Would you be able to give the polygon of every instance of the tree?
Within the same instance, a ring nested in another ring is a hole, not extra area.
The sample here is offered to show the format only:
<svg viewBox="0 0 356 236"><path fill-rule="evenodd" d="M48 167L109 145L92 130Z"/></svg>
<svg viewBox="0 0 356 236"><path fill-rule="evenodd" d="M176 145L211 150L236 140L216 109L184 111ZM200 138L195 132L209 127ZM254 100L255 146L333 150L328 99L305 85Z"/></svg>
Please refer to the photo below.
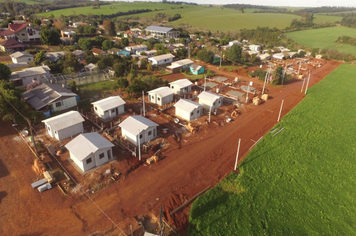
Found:
<svg viewBox="0 0 356 236"><path fill-rule="evenodd" d="M204 49L199 52L197 56L199 60L201 60L207 63L211 63L213 62L214 52L213 52L209 50L209 51L204 48Z"/></svg>
<svg viewBox="0 0 356 236"><path fill-rule="evenodd" d="M116 62L115 64L114 62L113 68L117 77L123 76L125 72L126 69L124 64L122 63Z"/></svg>
<svg viewBox="0 0 356 236"><path fill-rule="evenodd" d="M35 61L36 64L39 65L44 61L46 60L45 53L45 51L40 51L40 52L36 54Z"/></svg>
<svg viewBox="0 0 356 236"><path fill-rule="evenodd" d="M40 19L36 18L33 20L33 25L38 26L40 26L42 22L41 21Z"/></svg>
<svg viewBox="0 0 356 236"><path fill-rule="evenodd" d="M107 50L112 48L114 44L111 40L105 40L104 42L103 40L102 46L102 50L106 51Z"/></svg>
<svg viewBox="0 0 356 236"><path fill-rule="evenodd" d="M129 45L129 40L126 38L122 38L121 40L121 44L125 47Z"/></svg>
<svg viewBox="0 0 356 236"><path fill-rule="evenodd" d="M170 38L169 41L170 44L174 44L175 43L175 39L174 38Z"/></svg>
<svg viewBox="0 0 356 236"><path fill-rule="evenodd" d="M40 36L43 44L48 45L57 45L61 43L60 36L59 32L56 30L52 30L48 28L44 28L46 29L42 29L40 33Z"/></svg>
<svg viewBox="0 0 356 236"><path fill-rule="evenodd" d="M70 53L66 53L64 56L64 59L62 65L64 69L63 68L63 72L66 74L69 74L74 73L79 70L79 63L74 54Z"/></svg>
<svg viewBox="0 0 356 236"><path fill-rule="evenodd" d="M115 36L116 34L115 30L115 26L113 22L109 20L104 20L103 22L104 34L107 36Z"/></svg>
<svg viewBox="0 0 356 236"><path fill-rule="evenodd" d="M11 73L11 71L10 69L7 65L0 63L0 80L6 80L10 77Z"/></svg>
<svg viewBox="0 0 356 236"><path fill-rule="evenodd" d="M235 44L228 50L228 54L227 55L229 59L233 64L234 66L236 62L237 63L241 61L242 57L242 49L240 45Z"/></svg>
<svg viewBox="0 0 356 236"><path fill-rule="evenodd" d="M125 89L124 88L128 87L128 83L129 84L127 79L125 78L119 78L117 81L119 88Z"/></svg>
<svg viewBox="0 0 356 236"><path fill-rule="evenodd" d="M81 49L87 52L88 52L92 49L92 45L91 40L86 38L87 39L82 38L78 40L78 44Z"/></svg>

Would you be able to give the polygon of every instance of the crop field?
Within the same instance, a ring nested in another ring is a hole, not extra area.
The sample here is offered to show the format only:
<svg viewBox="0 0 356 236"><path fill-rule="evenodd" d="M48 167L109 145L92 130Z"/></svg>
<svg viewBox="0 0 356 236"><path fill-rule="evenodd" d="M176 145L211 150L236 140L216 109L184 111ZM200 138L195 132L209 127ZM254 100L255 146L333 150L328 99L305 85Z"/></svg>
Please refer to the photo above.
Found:
<svg viewBox="0 0 356 236"><path fill-rule="evenodd" d="M356 66L350 65L341 65L318 84L309 89L307 97L277 124L275 128L285 129L276 135L270 133L263 138L241 163L238 168L241 174L232 173L214 188L198 198L191 207L189 231L190 235L354 235L356 228L356 199L354 194L356 186L356 177L355 140L356 126L354 120L356 108L356 100L354 73Z"/></svg>
<svg viewBox="0 0 356 236"><path fill-rule="evenodd" d="M343 44L335 42L339 36L344 36L342 35L349 36L355 38L356 36L356 30L354 29L343 27L327 27L329 28L324 28L308 30L292 32L285 35L290 38L299 44L311 48L329 49L327 48L335 49L339 51L347 54L351 54L356 56L356 47L348 44Z"/></svg>
<svg viewBox="0 0 356 236"><path fill-rule="evenodd" d="M187 5L180 6L180 5L156 3L114 3L110 5L103 5L98 9L94 9L90 7L72 8L54 11L38 14L38 16L47 17L52 14L56 17L63 15L81 14L86 15L91 14L95 15L108 14L112 14L118 12L118 11L125 12L136 9L151 9L155 11L133 15L148 23L150 18L154 18L159 13L164 13L168 16L172 16L176 14L181 14L182 18L176 21L170 22L173 27L177 27L180 25L188 25L212 31L231 31L243 29L253 29L259 27L274 27L282 29L290 25L291 21L296 18L301 19L299 16L289 14L271 13L251 13L256 9L246 9L244 14L237 10L222 8L217 6L213 7L209 7L206 5L193 6ZM123 16L120 18L127 17L128 16Z"/></svg>
<svg viewBox="0 0 356 236"><path fill-rule="evenodd" d="M314 14L314 18L313 22L317 24L328 23L334 23L338 21L341 22L342 18L343 17L337 16L328 15L318 14Z"/></svg>

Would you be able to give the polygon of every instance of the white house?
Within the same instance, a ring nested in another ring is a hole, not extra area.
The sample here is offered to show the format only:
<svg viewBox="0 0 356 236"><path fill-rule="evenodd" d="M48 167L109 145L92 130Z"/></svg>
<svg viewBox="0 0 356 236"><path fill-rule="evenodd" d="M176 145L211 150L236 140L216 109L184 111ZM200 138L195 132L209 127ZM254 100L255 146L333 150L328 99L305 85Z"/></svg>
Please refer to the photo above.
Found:
<svg viewBox="0 0 356 236"><path fill-rule="evenodd" d="M61 141L67 138L73 137L78 134L83 133L84 129L83 128L83 124L84 120L80 113L76 111L70 111L42 121L45 125L47 132L51 137Z"/></svg>
<svg viewBox="0 0 356 236"><path fill-rule="evenodd" d="M145 29L146 31L146 32L152 36L156 37L167 38L179 38L180 33L179 31L174 29L174 28L163 27L157 26L149 26Z"/></svg>
<svg viewBox="0 0 356 236"><path fill-rule="evenodd" d="M178 61L172 62L171 66L167 66L168 69L172 70L172 73L176 73L180 72L181 68L184 71L189 69L191 65L193 65L194 62L192 60L188 59L182 59L184 60L180 60Z"/></svg>
<svg viewBox="0 0 356 236"><path fill-rule="evenodd" d="M219 95L210 92L204 91L202 93L198 95L199 100L199 104L201 104L204 108L204 109L213 111L219 107L222 106L223 102L223 97Z"/></svg>
<svg viewBox="0 0 356 236"><path fill-rule="evenodd" d="M170 54L165 54L149 58L148 59L152 64L153 65L162 65L172 63L174 56L175 55L173 55L169 53Z"/></svg>
<svg viewBox="0 0 356 236"><path fill-rule="evenodd" d="M40 66L38 67L33 67L25 69L21 71L17 71L12 73L10 77L10 81L14 82L15 86L19 87L23 86L25 87L32 82L33 82L34 79L39 81L49 79L50 75L50 68L47 66Z"/></svg>
<svg viewBox="0 0 356 236"><path fill-rule="evenodd" d="M96 167L100 166L106 163L113 157L112 148L114 145L109 141L98 133L94 132L90 133L81 134L67 144L65 146L70 153L70 157L77 166L84 172Z"/></svg>
<svg viewBox="0 0 356 236"><path fill-rule="evenodd" d="M255 51L260 51L261 50L261 46L259 45L249 45L250 50Z"/></svg>
<svg viewBox="0 0 356 236"><path fill-rule="evenodd" d="M33 62L34 60L33 56L30 54L26 52L16 52L12 54L10 54L10 58L11 57L13 63L17 64L18 63L25 62L29 63L27 62Z"/></svg>
<svg viewBox="0 0 356 236"><path fill-rule="evenodd" d="M273 58L276 59L282 60L285 59L285 55L282 53L275 53L274 55L273 53Z"/></svg>
<svg viewBox="0 0 356 236"><path fill-rule="evenodd" d="M140 145L144 143L149 141L154 138L157 137L157 128L158 124L142 116L138 115L136 116L131 116L126 119L121 123L120 122L119 127L121 127L122 135L124 137L129 141L135 145Z"/></svg>
<svg viewBox="0 0 356 236"><path fill-rule="evenodd" d="M235 44L241 45L242 43L241 42L237 40L232 40L234 41L230 41L229 44L230 47L234 45Z"/></svg>
<svg viewBox="0 0 356 236"><path fill-rule="evenodd" d="M181 99L174 105L175 107L175 115L188 121L190 121L198 118L202 116L203 114L203 107L201 104L194 102L190 100L185 99Z"/></svg>
<svg viewBox="0 0 356 236"><path fill-rule="evenodd" d="M129 51L134 54L137 54L138 52L147 51L147 46L145 45L136 45L134 46L128 46L124 48L125 50Z"/></svg>
<svg viewBox="0 0 356 236"><path fill-rule="evenodd" d="M124 107L125 101L119 96L112 96L107 98L106 98L92 103L94 111L94 113L102 119L104 120L116 117L119 115L124 113Z"/></svg>
<svg viewBox="0 0 356 236"><path fill-rule="evenodd" d="M149 58L155 56L157 52L157 50L151 50L147 51L141 51L136 53L136 54L141 56L145 54L147 54L145 55Z"/></svg>
<svg viewBox="0 0 356 236"><path fill-rule="evenodd" d="M261 61L266 60L270 60L271 58L270 54L266 53L262 54L259 54L258 57L259 57Z"/></svg>
<svg viewBox="0 0 356 236"><path fill-rule="evenodd" d="M148 92L149 101L153 103L157 104L161 106L165 104L167 104L173 101L173 91L171 88L167 87L161 87L156 89L155 89Z"/></svg>
<svg viewBox="0 0 356 236"><path fill-rule="evenodd" d="M179 95L187 93L191 91L191 87L193 83L187 79L182 79L169 83L170 87L173 91L175 94L179 94Z"/></svg>

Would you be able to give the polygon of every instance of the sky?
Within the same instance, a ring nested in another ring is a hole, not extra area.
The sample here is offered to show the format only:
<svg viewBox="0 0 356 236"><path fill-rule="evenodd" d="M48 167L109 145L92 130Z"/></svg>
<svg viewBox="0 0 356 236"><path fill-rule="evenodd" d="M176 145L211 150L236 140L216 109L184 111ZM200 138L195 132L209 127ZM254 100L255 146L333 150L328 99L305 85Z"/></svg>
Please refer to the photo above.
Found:
<svg viewBox="0 0 356 236"><path fill-rule="evenodd" d="M246 4L256 5L277 6L283 6L304 7L310 7L331 6L354 7L356 7L356 0L337 0L339 1L331 0L276 0L271 0L267 1L257 0L246 0L242 1L236 0L176 0L174 1L178 1L193 2L199 4L217 4L221 5L226 4L237 4L235 3L241 4L245 3ZM149 1L156 2L161 2L161 0L151 0ZM121 0L117 0L118 3ZM131 2L134 0L128 0ZM142 0L140 1L144 1L146 0Z"/></svg>

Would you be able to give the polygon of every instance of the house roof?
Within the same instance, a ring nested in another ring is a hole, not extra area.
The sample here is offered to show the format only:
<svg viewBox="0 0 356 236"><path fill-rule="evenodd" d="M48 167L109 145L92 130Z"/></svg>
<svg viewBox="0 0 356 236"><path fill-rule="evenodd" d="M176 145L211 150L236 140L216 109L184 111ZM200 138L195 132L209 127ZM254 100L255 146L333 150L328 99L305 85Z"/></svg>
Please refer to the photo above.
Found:
<svg viewBox="0 0 356 236"><path fill-rule="evenodd" d="M44 84L45 83L42 84L23 93L22 92L22 96L25 100L27 102L37 110L38 110L55 101L61 98L66 97L73 97L77 96L76 94L72 92L69 88L69 86L64 86L63 88L62 84Z"/></svg>
<svg viewBox="0 0 356 236"><path fill-rule="evenodd" d="M167 87L162 87L155 89L148 92L149 93L154 93L161 96L162 97L163 97L173 94L173 90L171 88Z"/></svg>
<svg viewBox="0 0 356 236"><path fill-rule="evenodd" d="M8 29L3 31L0 31L0 35L5 36L13 34L20 31L28 26L27 24L13 24L9 23L8 25Z"/></svg>
<svg viewBox="0 0 356 236"><path fill-rule="evenodd" d="M105 98L101 100L92 103L90 103L99 107L104 111L120 106L125 104L126 102L119 96L110 96L112 97Z"/></svg>
<svg viewBox="0 0 356 236"><path fill-rule="evenodd" d="M47 73L51 69L47 66L40 66L38 67L34 67L25 69L21 71L13 72L10 79L14 77L18 77L20 78L32 76L42 75Z"/></svg>
<svg viewBox="0 0 356 236"><path fill-rule="evenodd" d="M81 50L76 50L71 53L75 55L75 56L79 56L85 54L85 51Z"/></svg>
<svg viewBox="0 0 356 236"><path fill-rule="evenodd" d="M185 78L185 79L176 80L176 81L170 83L168 84L172 84L181 87L179 88L183 88L189 86L193 84L192 82Z"/></svg>
<svg viewBox="0 0 356 236"><path fill-rule="evenodd" d="M200 69L201 67L202 69L202 66L193 64L194 65L189 66L194 70L195 70L195 71Z"/></svg>
<svg viewBox="0 0 356 236"><path fill-rule="evenodd" d="M17 47L25 47L25 45L21 43L19 43L16 39L12 38L8 40L1 41L0 44L1 45L6 48Z"/></svg>
<svg viewBox="0 0 356 236"><path fill-rule="evenodd" d="M151 59L158 61L166 59L174 58L175 56L169 53L170 54L165 54L157 56L150 58Z"/></svg>
<svg viewBox="0 0 356 236"><path fill-rule="evenodd" d="M214 101L218 100L221 96L210 92L204 91L202 93L197 96L199 97L197 98L206 100L210 101L210 100L214 102Z"/></svg>
<svg viewBox="0 0 356 236"><path fill-rule="evenodd" d="M105 52L102 50L97 48L93 48L91 51L93 52L91 53L99 54Z"/></svg>
<svg viewBox="0 0 356 236"><path fill-rule="evenodd" d="M30 54L26 52L16 52L12 54L10 54L11 59L12 58L16 58L15 59L23 57L28 57L32 58L34 57Z"/></svg>
<svg viewBox="0 0 356 236"><path fill-rule="evenodd" d="M156 123L140 115L135 115L137 116L130 116L121 123L118 126L127 131L131 134L136 136L144 130L145 130L150 127L157 126L159 125Z"/></svg>
<svg viewBox="0 0 356 236"><path fill-rule="evenodd" d="M45 123L53 129L57 131L59 131L77 124L80 123L84 122L84 120L80 113L77 111L70 111L42 121L44 123Z"/></svg>
<svg viewBox="0 0 356 236"><path fill-rule="evenodd" d="M90 70L97 68L97 66L95 64L91 63L87 65L84 67Z"/></svg>
<svg viewBox="0 0 356 236"><path fill-rule="evenodd" d="M64 57L65 53L64 51L59 51L61 52L49 52L45 53L45 56L47 60L50 59L55 59L60 57Z"/></svg>
<svg viewBox="0 0 356 236"><path fill-rule="evenodd" d="M82 161L92 153L94 153L98 150L100 149L114 147L114 145L100 134L96 132L91 132L93 133L89 133L81 134L79 135L67 144L65 146L69 151L77 160Z"/></svg>
<svg viewBox="0 0 356 236"><path fill-rule="evenodd" d="M190 112L199 107L202 106L201 104L194 102L190 100L184 99L180 99L174 106L177 108Z"/></svg>
<svg viewBox="0 0 356 236"><path fill-rule="evenodd" d="M145 45L136 45L134 46L130 46L131 49L138 49L147 48L147 46Z"/></svg>
<svg viewBox="0 0 356 236"><path fill-rule="evenodd" d="M174 29L174 28L163 27L157 26L149 26L146 28L146 32L147 30L150 31L155 31L164 32L166 33Z"/></svg>
<svg viewBox="0 0 356 236"><path fill-rule="evenodd" d="M175 61L177 62L172 62L171 68L172 67L177 67L187 65L193 64L194 62L192 60L188 59L182 59L184 60Z"/></svg>

